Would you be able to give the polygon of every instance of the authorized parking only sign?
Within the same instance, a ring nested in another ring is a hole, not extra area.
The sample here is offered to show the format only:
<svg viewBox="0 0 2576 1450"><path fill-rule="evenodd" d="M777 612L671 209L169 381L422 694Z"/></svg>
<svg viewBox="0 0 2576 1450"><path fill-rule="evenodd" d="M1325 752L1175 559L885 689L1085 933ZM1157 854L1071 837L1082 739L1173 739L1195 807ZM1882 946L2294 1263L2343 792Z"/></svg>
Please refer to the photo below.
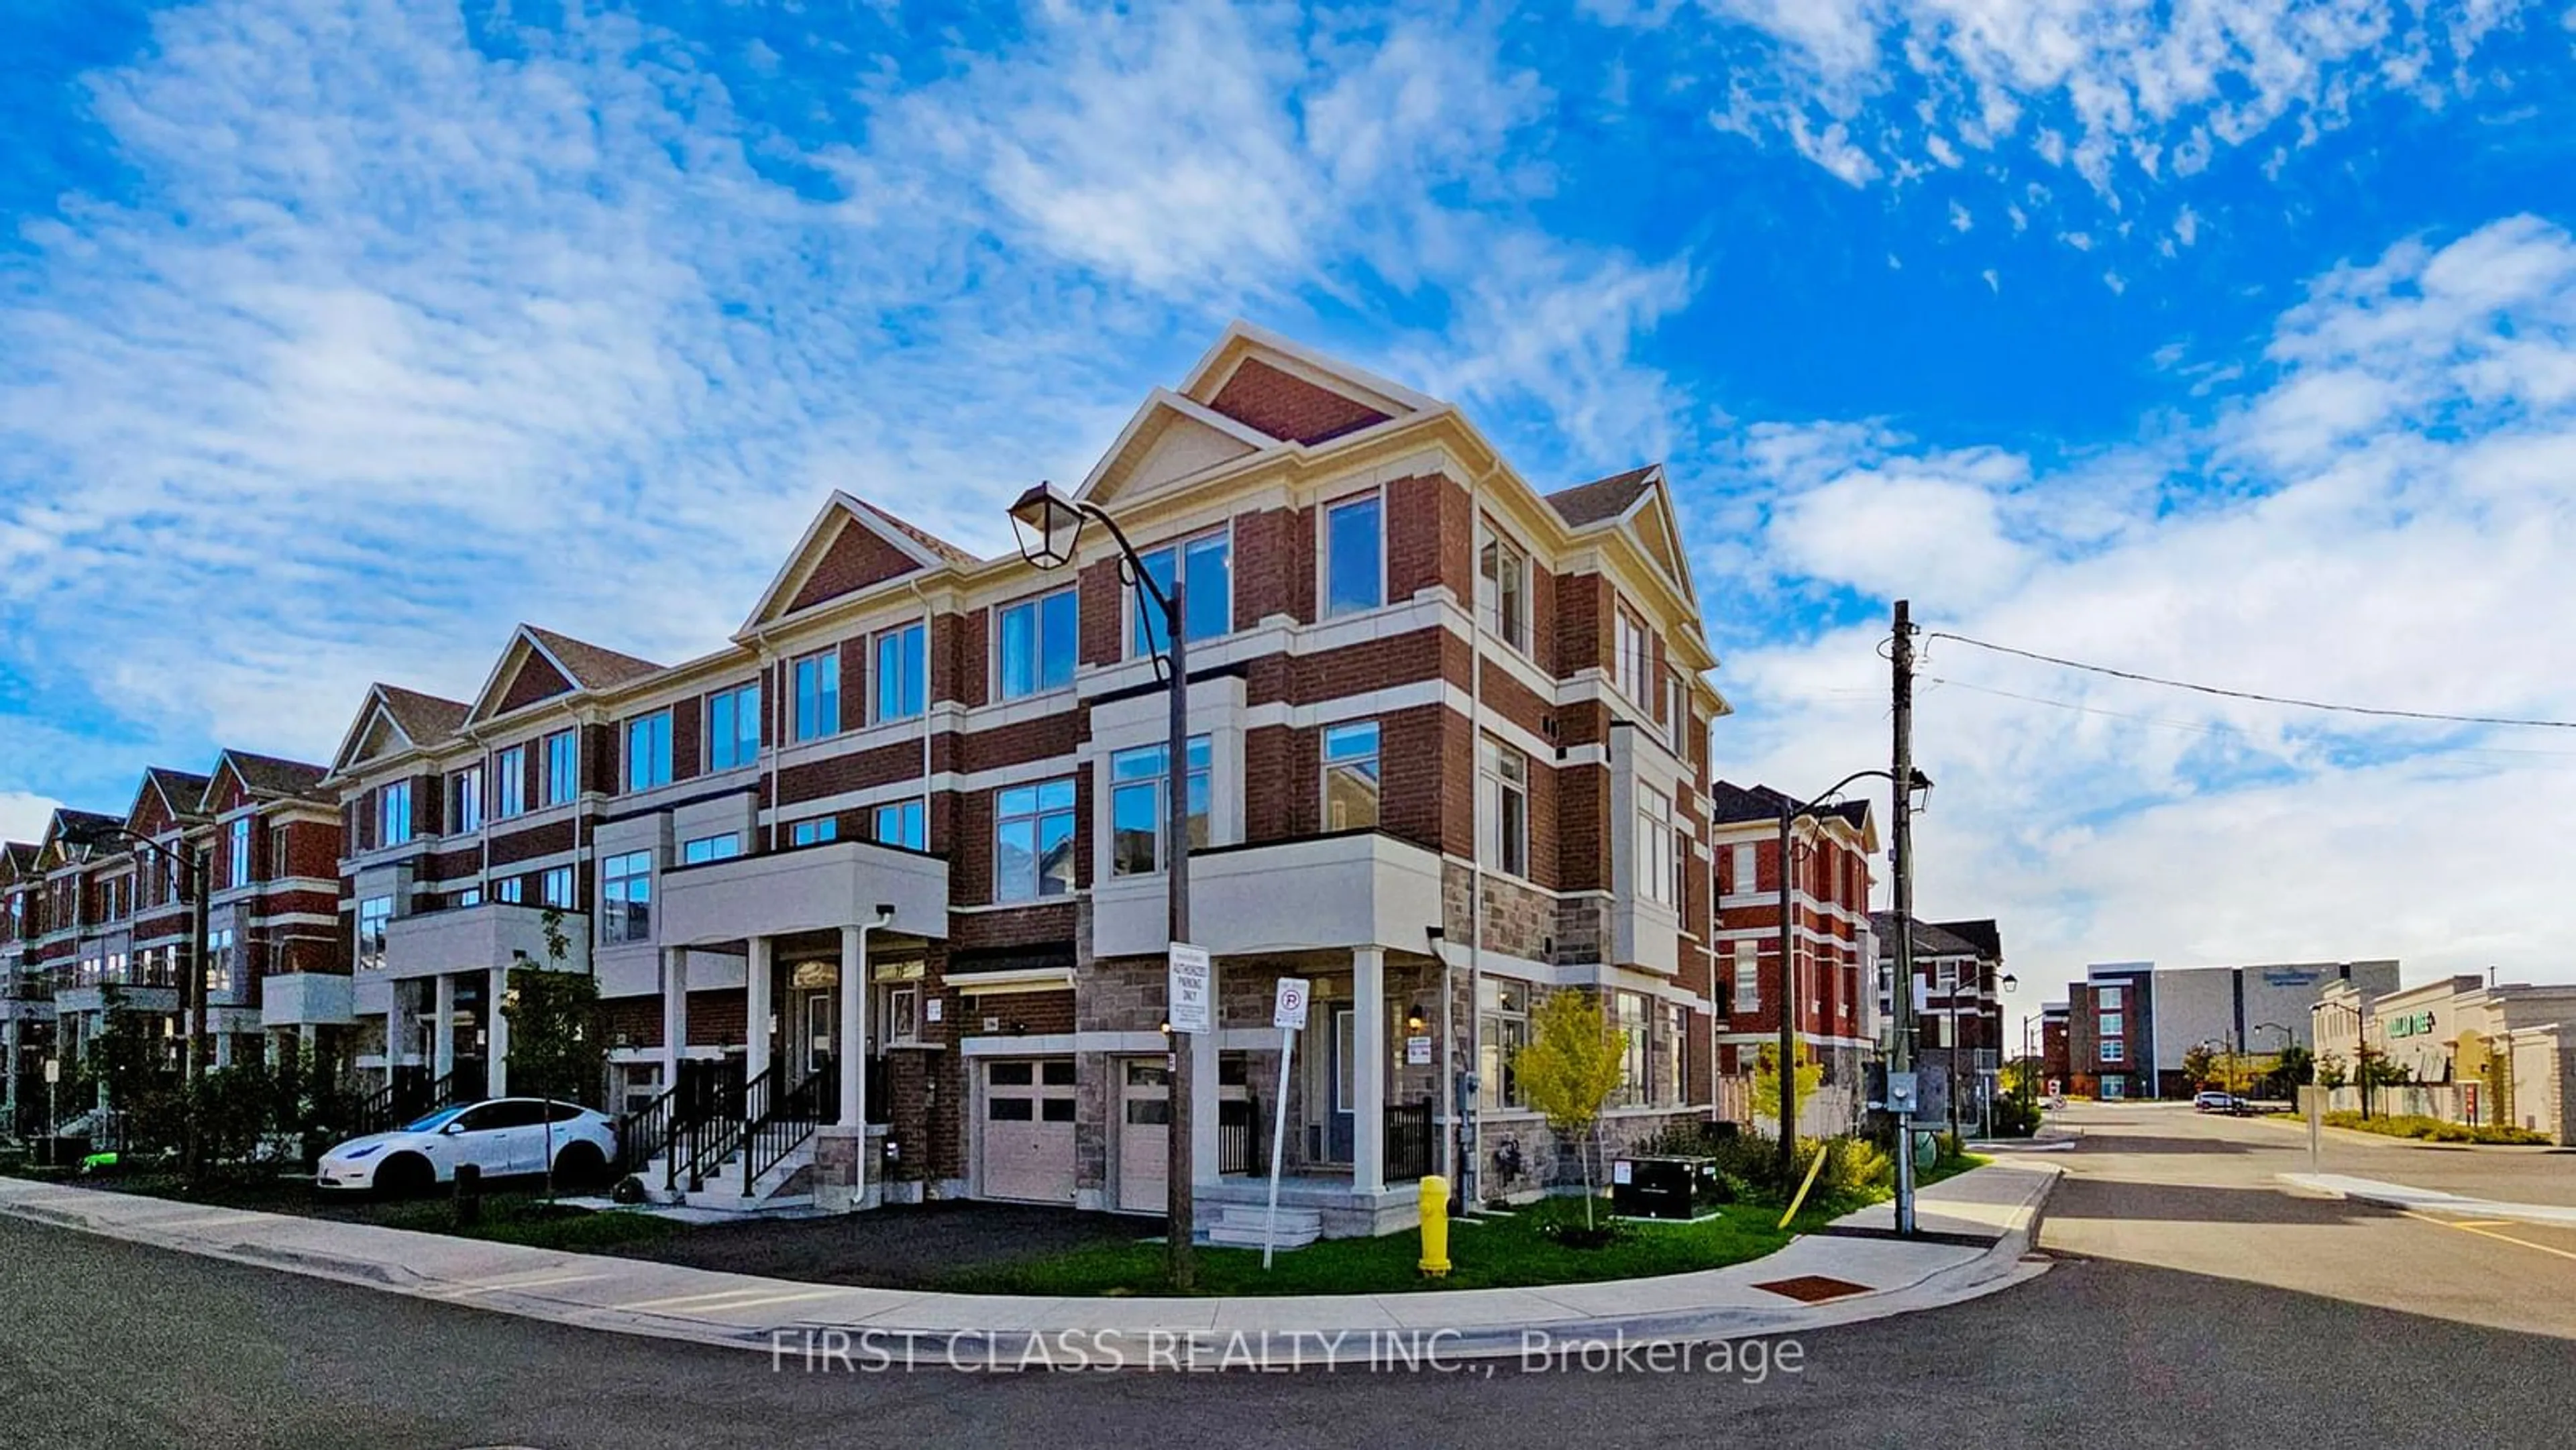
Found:
<svg viewBox="0 0 2576 1450"><path fill-rule="evenodd" d="M1171 1028L1176 1033L1203 1033L1212 1031L1210 956L1205 950L1187 944L1173 943L1169 949L1168 1009Z"/></svg>

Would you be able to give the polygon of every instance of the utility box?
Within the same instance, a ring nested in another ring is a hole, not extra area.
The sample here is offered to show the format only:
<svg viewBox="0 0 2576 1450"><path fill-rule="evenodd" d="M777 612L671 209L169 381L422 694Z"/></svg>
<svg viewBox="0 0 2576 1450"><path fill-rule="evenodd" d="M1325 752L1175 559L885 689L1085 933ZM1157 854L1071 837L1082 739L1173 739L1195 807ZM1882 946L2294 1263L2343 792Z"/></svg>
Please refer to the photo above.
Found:
<svg viewBox="0 0 2576 1450"><path fill-rule="evenodd" d="M1649 1156L1617 1158L1612 1166L1612 1213L1625 1217L1690 1220L1706 1209L1726 1200L1726 1190L1714 1159L1676 1156Z"/></svg>

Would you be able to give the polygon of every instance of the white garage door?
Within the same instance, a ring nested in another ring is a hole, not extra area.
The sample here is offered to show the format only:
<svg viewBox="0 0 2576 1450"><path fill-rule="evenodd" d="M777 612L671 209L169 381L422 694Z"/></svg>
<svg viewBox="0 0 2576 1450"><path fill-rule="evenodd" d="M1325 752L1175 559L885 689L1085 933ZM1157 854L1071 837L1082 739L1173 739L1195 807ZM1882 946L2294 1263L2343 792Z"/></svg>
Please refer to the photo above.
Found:
<svg viewBox="0 0 2576 1450"><path fill-rule="evenodd" d="M986 1197L1070 1204L1075 1197L1075 1067L1071 1058L992 1061L986 1068L982 1131L982 1192Z"/></svg>

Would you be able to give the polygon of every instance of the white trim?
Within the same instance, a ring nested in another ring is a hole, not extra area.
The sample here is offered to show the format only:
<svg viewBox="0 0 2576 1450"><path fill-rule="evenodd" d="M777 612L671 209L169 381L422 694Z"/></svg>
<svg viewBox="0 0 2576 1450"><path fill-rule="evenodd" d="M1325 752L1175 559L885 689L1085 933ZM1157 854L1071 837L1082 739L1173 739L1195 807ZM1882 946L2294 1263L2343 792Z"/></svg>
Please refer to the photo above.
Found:
<svg viewBox="0 0 2576 1450"><path fill-rule="evenodd" d="M1068 967L1035 967L955 975L945 978L945 988L969 996L1069 989L1075 984L1075 969Z"/></svg>

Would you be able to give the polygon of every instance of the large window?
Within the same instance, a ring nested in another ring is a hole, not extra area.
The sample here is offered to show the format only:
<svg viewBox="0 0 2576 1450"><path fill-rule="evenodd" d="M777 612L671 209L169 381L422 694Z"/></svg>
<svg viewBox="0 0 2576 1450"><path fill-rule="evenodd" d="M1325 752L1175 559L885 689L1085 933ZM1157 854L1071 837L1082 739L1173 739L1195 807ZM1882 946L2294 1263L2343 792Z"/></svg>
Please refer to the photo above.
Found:
<svg viewBox="0 0 2576 1450"><path fill-rule="evenodd" d="M2117 1010L2122 1006L2123 996L2122 987L2115 985L2106 985L2095 988L2096 1004L2100 1010Z"/></svg>
<svg viewBox="0 0 2576 1450"><path fill-rule="evenodd" d="M1648 1103L1652 1080L1647 1000L1641 993L1621 991L1609 994L1611 999L1607 1005L1610 1028L1622 1034L1623 1053L1620 1084L1612 1099L1614 1105L1639 1106Z"/></svg>
<svg viewBox="0 0 2576 1450"><path fill-rule="evenodd" d="M1760 1010L1760 986L1758 970L1758 945L1750 940L1738 940L1733 946L1733 1010L1738 1013L1754 1013Z"/></svg>
<svg viewBox="0 0 2576 1450"><path fill-rule="evenodd" d="M575 872L572 866L561 866L545 870L540 879L541 892L540 898L543 905L569 911L575 905Z"/></svg>
<svg viewBox="0 0 2576 1450"><path fill-rule="evenodd" d="M1012 902L1071 893L1074 881L1074 781L1069 778L995 792L995 901Z"/></svg>
<svg viewBox="0 0 2576 1450"><path fill-rule="evenodd" d="M526 754L524 746L512 746L496 752L492 766L496 774L495 813L497 818L506 819L523 814L526 808Z"/></svg>
<svg viewBox="0 0 2576 1450"><path fill-rule="evenodd" d="M1323 825L1327 832L1377 827L1381 818L1380 727L1374 720L1329 726L1322 731Z"/></svg>
<svg viewBox="0 0 2576 1450"><path fill-rule="evenodd" d="M1490 536L1482 549L1479 564L1479 608L1485 627L1516 649L1527 653L1530 645L1528 558L1515 544L1498 536Z"/></svg>
<svg viewBox="0 0 2576 1450"><path fill-rule="evenodd" d="M1684 1101L1683 1066L1684 1046L1688 1039L1686 1008L1677 1003L1657 1002L1650 1008L1652 1027L1649 1039L1652 1102L1658 1106L1676 1106Z"/></svg>
<svg viewBox="0 0 2576 1450"><path fill-rule="evenodd" d="M1528 761L1521 752L1488 739L1481 742L1480 857L1487 867L1515 876L1528 875Z"/></svg>
<svg viewBox="0 0 2576 1450"><path fill-rule="evenodd" d="M1526 1102L1517 1078L1516 1056L1529 1038L1529 987L1518 981L1487 976L1480 984L1478 1019L1478 1090L1481 1109L1491 1111L1521 1107Z"/></svg>
<svg viewBox="0 0 2576 1450"><path fill-rule="evenodd" d="M1076 591L1066 589L997 609L998 639L998 697L1012 699L1069 685L1073 679L1078 646Z"/></svg>
<svg viewBox="0 0 2576 1450"><path fill-rule="evenodd" d="M548 806L566 804L575 800L580 784L579 758L576 733L570 729L549 734L544 741L545 762L544 803Z"/></svg>
<svg viewBox="0 0 2576 1450"><path fill-rule="evenodd" d="M1613 681L1621 693L1641 705L1651 704L1651 643L1643 621L1623 606L1616 611Z"/></svg>
<svg viewBox="0 0 2576 1450"><path fill-rule="evenodd" d="M1731 880L1728 885L1729 894L1751 893L1758 890L1757 848L1749 844L1736 844L1731 849Z"/></svg>
<svg viewBox="0 0 2576 1450"><path fill-rule="evenodd" d="M872 835L877 842L918 851L926 850L926 810L924 801L917 799L879 805L872 811Z"/></svg>
<svg viewBox="0 0 2576 1450"><path fill-rule="evenodd" d="M2106 1039L2099 1043L2099 1060L2104 1063L2125 1063L2125 1042L2119 1039Z"/></svg>
<svg viewBox="0 0 2576 1450"><path fill-rule="evenodd" d="M795 741L807 741L835 734L841 729L840 681L840 654L836 648L795 659L791 672L794 713L792 734Z"/></svg>
<svg viewBox="0 0 2576 1450"><path fill-rule="evenodd" d="M608 857L601 862L601 939L615 943L648 940L651 933L652 853L639 851Z"/></svg>
<svg viewBox="0 0 2576 1450"><path fill-rule="evenodd" d="M356 947L359 964L362 968L381 969L384 963L387 926L392 916L393 901L389 896L362 899L358 905Z"/></svg>
<svg viewBox="0 0 2576 1450"><path fill-rule="evenodd" d="M229 822L226 882L228 888L240 888L250 885L252 873L252 819L244 815Z"/></svg>
<svg viewBox="0 0 2576 1450"><path fill-rule="evenodd" d="M481 829L484 823L484 768L478 764L457 770L450 778L451 805L448 834L453 835L469 833Z"/></svg>
<svg viewBox="0 0 2576 1450"><path fill-rule="evenodd" d="M694 839L683 843L682 863L692 865L741 856L741 839L738 833L726 833L719 835Z"/></svg>
<svg viewBox="0 0 2576 1450"><path fill-rule="evenodd" d="M760 688L756 682L711 695L707 704L708 769L712 772L750 766L757 762L761 732Z"/></svg>
<svg viewBox="0 0 2576 1450"><path fill-rule="evenodd" d="M2124 1014L2116 1012L2100 1013L2098 1021L2098 1031L2103 1038L2116 1038L2124 1035Z"/></svg>
<svg viewBox="0 0 2576 1450"><path fill-rule="evenodd" d="M232 992L236 983L235 932L231 927L208 930L206 944L205 991L212 996Z"/></svg>
<svg viewBox="0 0 2576 1450"><path fill-rule="evenodd" d="M879 722L920 716L926 708L927 666L923 625L914 624L880 633L875 640L875 717Z"/></svg>
<svg viewBox="0 0 2576 1450"><path fill-rule="evenodd" d="M1381 500L1373 494L1334 505L1326 510L1324 575L1325 589L1324 616L1329 617L1377 608L1384 603L1385 577Z"/></svg>
<svg viewBox="0 0 2576 1450"><path fill-rule="evenodd" d="M524 878L517 876L503 877L495 883L494 894L497 901L512 904L521 904L524 899Z"/></svg>
<svg viewBox="0 0 2576 1450"><path fill-rule="evenodd" d="M1165 868L1164 832L1167 746L1157 745L1119 752L1112 757L1113 874L1122 876L1155 872ZM1187 830L1192 850L1209 845L1210 744L1207 737L1194 737L1187 742Z"/></svg>
<svg viewBox="0 0 2576 1450"><path fill-rule="evenodd" d="M629 719L626 729L626 787L629 792L638 792L669 784L673 778L672 764L671 717L668 709Z"/></svg>
<svg viewBox="0 0 2576 1450"><path fill-rule="evenodd" d="M1642 899L1669 906L1677 904L1676 886L1675 841L1670 798L1662 792L1640 785L1635 830L1634 888Z"/></svg>
<svg viewBox="0 0 2576 1450"><path fill-rule="evenodd" d="M833 816L820 816L797 821L791 824L791 844L797 848L837 841L838 818Z"/></svg>
<svg viewBox="0 0 2576 1450"><path fill-rule="evenodd" d="M1220 531L1141 554L1149 578L1167 593L1173 588L1176 549L1186 568L1184 579L1185 638L1192 642L1224 635L1232 630L1231 533ZM1133 590L1129 652L1131 658L1161 652L1167 647L1166 623L1147 590Z"/></svg>
<svg viewBox="0 0 2576 1450"><path fill-rule="evenodd" d="M378 846L392 846L407 843L413 839L414 825L411 781L398 781L383 787L379 795Z"/></svg>

